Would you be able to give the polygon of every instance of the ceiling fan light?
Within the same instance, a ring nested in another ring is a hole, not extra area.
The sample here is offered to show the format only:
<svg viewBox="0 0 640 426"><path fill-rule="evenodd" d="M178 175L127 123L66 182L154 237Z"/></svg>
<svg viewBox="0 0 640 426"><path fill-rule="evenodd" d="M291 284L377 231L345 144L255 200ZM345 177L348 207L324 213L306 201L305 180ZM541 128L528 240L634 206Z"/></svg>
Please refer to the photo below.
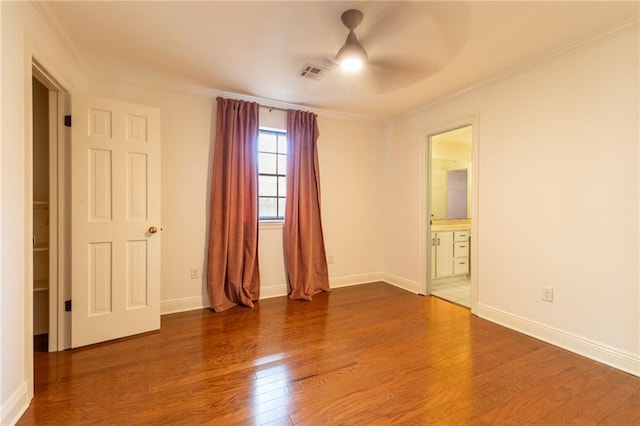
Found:
<svg viewBox="0 0 640 426"><path fill-rule="evenodd" d="M343 69L350 71L356 71L362 68L367 59L367 53L357 40L352 30L350 32L345 43L336 55L336 59Z"/></svg>
<svg viewBox="0 0 640 426"><path fill-rule="evenodd" d="M363 62L360 58L356 57L348 57L340 62L340 66L345 70L350 72L354 72L359 70L363 68L364 63Z"/></svg>

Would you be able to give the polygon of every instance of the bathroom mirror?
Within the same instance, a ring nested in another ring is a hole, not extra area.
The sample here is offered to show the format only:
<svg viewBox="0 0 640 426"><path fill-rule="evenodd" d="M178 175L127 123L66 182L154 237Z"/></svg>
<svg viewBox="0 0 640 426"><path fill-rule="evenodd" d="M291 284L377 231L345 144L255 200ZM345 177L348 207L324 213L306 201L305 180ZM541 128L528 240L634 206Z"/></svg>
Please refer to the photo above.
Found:
<svg viewBox="0 0 640 426"><path fill-rule="evenodd" d="M470 189L471 185L471 125L462 128L439 134L431 137L431 211L432 219L470 219L471 193Z"/></svg>
<svg viewBox="0 0 640 426"><path fill-rule="evenodd" d="M447 219L465 219L469 217L468 210L468 204L467 200L468 194L468 169L461 169L459 170L451 170L447 171L447 208L446 213Z"/></svg>

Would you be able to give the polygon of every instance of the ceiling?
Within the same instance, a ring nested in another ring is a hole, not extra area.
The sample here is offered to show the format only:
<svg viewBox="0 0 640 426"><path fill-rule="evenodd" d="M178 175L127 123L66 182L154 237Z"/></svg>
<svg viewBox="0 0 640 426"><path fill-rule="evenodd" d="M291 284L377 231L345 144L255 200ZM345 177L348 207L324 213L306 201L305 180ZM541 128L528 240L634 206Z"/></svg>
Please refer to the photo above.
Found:
<svg viewBox="0 0 640 426"><path fill-rule="evenodd" d="M618 25L638 21L638 2L451 2L387 2L301 1L276 2L266 1L205 2L127 1L56 1L47 3L45 10L55 16L49 22L59 22L87 76L145 83L162 87L173 86L222 91L378 119L390 118L452 93L457 92L498 75L510 72ZM354 31L369 54L369 63L360 74L349 74L334 65L331 61L346 39L347 31L340 21L341 13L348 8L359 8L364 14L363 23ZM303 78L298 75L305 62L329 69L321 80Z"/></svg>

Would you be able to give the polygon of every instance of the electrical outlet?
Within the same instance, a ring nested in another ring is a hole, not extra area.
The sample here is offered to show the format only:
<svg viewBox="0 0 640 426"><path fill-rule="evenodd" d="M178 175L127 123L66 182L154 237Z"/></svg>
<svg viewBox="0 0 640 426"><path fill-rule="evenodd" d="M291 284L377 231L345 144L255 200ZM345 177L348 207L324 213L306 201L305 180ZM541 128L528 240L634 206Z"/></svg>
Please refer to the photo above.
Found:
<svg viewBox="0 0 640 426"><path fill-rule="evenodd" d="M197 267L192 267L190 270L190 275L191 279L195 279L200 278L200 269Z"/></svg>
<svg viewBox="0 0 640 426"><path fill-rule="evenodd" d="M553 289L552 287L542 286L541 289L541 300L549 302L553 302Z"/></svg>
<svg viewBox="0 0 640 426"><path fill-rule="evenodd" d="M328 256L327 259L328 264L332 264L334 263L334 259L333 256Z"/></svg>

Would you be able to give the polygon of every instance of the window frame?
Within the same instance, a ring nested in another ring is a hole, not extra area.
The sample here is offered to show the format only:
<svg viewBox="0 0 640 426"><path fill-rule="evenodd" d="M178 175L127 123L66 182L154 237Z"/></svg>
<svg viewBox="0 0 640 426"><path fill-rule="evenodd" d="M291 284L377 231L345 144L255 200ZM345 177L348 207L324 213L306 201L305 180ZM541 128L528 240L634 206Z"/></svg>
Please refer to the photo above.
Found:
<svg viewBox="0 0 640 426"><path fill-rule="evenodd" d="M286 191L284 196L278 196L280 188L280 178L287 179L286 172L286 160L287 152L285 147L285 152L280 151L279 147L278 138L282 136L286 139L287 134L284 129L280 129L264 127L259 127L259 132L258 139L264 133L276 135L276 146L275 151L262 151L260 145L260 141L258 140L256 153L258 169L258 219L260 223L265 224L271 223L280 224L284 222L284 211L282 211L282 216L260 216L260 203L261 199L276 199L276 215L278 212L279 200L283 200L286 206ZM276 196L266 196L260 195L260 186L259 184L261 176L276 177ZM269 154L274 154L276 157L276 173L262 173L260 169L260 153ZM279 165L278 156L284 156L285 160L285 170L283 171L279 170L278 163Z"/></svg>

